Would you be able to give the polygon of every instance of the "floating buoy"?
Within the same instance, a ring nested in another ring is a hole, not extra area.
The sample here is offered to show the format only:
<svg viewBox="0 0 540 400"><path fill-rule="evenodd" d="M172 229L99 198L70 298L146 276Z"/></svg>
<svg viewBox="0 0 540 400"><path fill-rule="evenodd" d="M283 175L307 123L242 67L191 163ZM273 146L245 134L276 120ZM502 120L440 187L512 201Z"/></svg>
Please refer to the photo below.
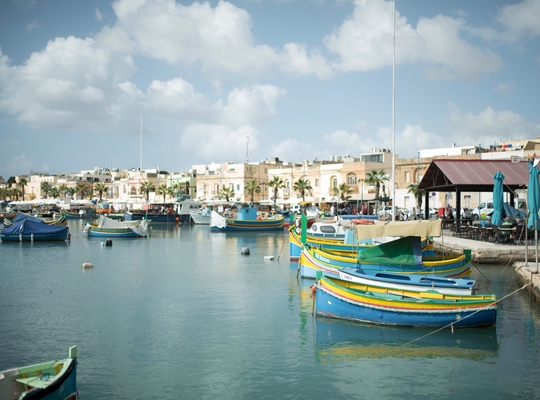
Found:
<svg viewBox="0 0 540 400"><path fill-rule="evenodd" d="M179 220L179 217L176 217L175 221L178 222L179 222L180 218Z"/></svg>
<svg viewBox="0 0 540 400"><path fill-rule="evenodd" d="M243 249L242 247L241 254L244 255L249 255L250 253L250 252L249 248L245 247Z"/></svg>
<svg viewBox="0 0 540 400"><path fill-rule="evenodd" d="M89 268L93 268L93 264L91 263L84 263L83 262L82 267L85 269Z"/></svg>
<svg viewBox="0 0 540 400"><path fill-rule="evenodd" d="M112 241L111 239L107 239L105 243L105 246L110 246L108 247L112 246Z"/></svg>
<svg viewBox="0 0 540 400"><path fill-rule="evenodd" d="M264 256L264 259L267 260L274 260L274 256Z"/></svg>

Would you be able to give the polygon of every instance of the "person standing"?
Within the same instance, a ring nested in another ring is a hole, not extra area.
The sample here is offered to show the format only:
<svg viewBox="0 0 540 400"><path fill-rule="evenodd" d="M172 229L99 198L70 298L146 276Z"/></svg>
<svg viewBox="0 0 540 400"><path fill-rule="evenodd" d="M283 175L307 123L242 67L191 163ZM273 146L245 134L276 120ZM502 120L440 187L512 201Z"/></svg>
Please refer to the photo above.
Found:
<svg viewBox="0 0 540 400"><path fill-rule="evenodd" d="M330 216L333 218L335 214L335 208L333 203L330 208Z"/></svg>

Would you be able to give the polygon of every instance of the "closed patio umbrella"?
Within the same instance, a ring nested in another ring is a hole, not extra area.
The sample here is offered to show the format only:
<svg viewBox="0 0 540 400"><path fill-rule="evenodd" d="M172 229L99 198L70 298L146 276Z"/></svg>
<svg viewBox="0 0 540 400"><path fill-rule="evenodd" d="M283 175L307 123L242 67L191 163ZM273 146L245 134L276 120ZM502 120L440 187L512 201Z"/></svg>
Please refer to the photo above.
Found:
<svg viewBox="0 0 540 400"><path fill-rule="evenodd" d="M539 171L537 167L533 166L529 172L529 177L527 191L527 200L529 213L528 220L528 226L531 230L535 228L535 222L539 221L538 212L540 209L540 187L538 179Z"/></svg>
<svg viewBox="0 0 540 400"><path fill-rule="evenodd" d="M502 221L503 203L503 185L504 175L499 171L494 175L494 179L493 202L494 210L491 221L493 225L497 226L501 225Z"/></svg>

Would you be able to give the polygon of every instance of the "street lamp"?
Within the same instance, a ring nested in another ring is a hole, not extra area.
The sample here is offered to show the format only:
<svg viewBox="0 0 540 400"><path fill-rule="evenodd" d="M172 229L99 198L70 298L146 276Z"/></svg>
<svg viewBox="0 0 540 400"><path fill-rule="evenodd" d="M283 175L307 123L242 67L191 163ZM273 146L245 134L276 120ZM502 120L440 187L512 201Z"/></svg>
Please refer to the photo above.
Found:
<svg viewBox="0 0 540 400"><path fill-rule="evenodd" d="M364 185L365 177L364 179L360 179L360 180L362 183L361 200L361 213L363 216L363 203L364 189Z"/></svg>

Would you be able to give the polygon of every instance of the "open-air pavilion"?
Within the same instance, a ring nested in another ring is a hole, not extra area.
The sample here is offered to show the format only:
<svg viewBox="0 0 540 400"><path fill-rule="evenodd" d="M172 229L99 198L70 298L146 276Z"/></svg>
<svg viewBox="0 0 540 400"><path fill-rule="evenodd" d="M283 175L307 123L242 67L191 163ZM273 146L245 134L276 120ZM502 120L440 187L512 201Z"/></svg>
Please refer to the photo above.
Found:
<svg viewBox="0 0 540 400"><path fill-rule="evenodd" d="M429 200L431 192L440 192L455 193L456 203L456 210L461 210L461 194L465 192L493 192L494 186L494 176L499 171L504 175L503 188L503 193L509 193L510 203L514 204L516 189L526 189L529 176L529 167L526 160L515 159L493 160L434 159L431 163L419 184L418 189L424 191L425 213L425 218L429 219ZM461 214L457 212L456 218L461 219Z"/></svg>

